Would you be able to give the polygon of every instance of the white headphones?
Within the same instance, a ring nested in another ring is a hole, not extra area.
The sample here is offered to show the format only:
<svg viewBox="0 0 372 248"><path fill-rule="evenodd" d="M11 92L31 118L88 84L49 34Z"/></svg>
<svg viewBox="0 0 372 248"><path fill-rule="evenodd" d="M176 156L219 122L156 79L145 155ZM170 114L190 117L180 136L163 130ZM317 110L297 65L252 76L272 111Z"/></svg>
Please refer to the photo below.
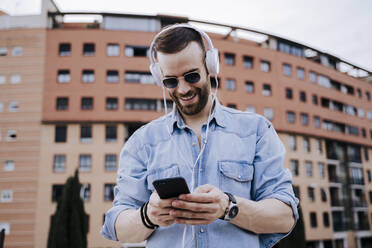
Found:
<svg viewBox="0 0 372 248"><path fill-rule="evenodd" d="M155 57L154 44L158 37L163 33L169 30L174 29L179 27L183 27L192 29L196 31L207 41L208 45L208 49L206 52L206 57L205 59L208 72L216 77L219 72L219 64L218 51L213 45L211 40L207 34L203 31L189 24L175 24L164 29L159 32L154 38L150 46L150 60L151 64L150 66L150 70L154 78L157 85L161 87L163 86L162 79L162 74L160 69L160 65L155 61Z"/></svg>

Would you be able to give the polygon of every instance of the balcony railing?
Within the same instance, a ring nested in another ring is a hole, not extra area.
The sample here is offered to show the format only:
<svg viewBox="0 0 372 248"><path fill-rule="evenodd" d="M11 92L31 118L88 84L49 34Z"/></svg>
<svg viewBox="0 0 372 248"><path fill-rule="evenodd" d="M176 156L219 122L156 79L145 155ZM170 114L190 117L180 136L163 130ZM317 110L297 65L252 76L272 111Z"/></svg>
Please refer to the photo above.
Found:
<svg viewBox="0 0 372 248"><path fill-rule="evenodd" d="M362 222L360 223L354 223L354 230L358 230L360 231L365 230L369 230L369 223L367 222Z"/></svg>
<svg viewBox="0 0 372 248"><path fill-rule="evenodd" d="M331 197L331 206L334 207L340 207L344 205L343 201L337 198L335 199Z"/></svg>
<svg viewBox="0 0 372 248"><path fill-rule="evenodd" d="M338 183L342 183L342 181L343 181L341 177L337 176L329 176L329 182Z"/></svg>
<svg viewBox="0 0 372 248"><path fill-rule="evenodd" d="M346 226L345 223L334 223L333 226L334 231L344 231L346 230Z"/></svg>
<svg viewBox="0 0 372 248"><path fill-rule="evenodd" d="M353 200L352 202L352 206L355 207L367 207L367 204L365 200Z"/></svg>
<svg viewBox="0 0 372 248"><path fill-rule="evenodd" d="M350 182L351 184L360 185L364 185L364 179L362 178L350 178Z"/></svg>

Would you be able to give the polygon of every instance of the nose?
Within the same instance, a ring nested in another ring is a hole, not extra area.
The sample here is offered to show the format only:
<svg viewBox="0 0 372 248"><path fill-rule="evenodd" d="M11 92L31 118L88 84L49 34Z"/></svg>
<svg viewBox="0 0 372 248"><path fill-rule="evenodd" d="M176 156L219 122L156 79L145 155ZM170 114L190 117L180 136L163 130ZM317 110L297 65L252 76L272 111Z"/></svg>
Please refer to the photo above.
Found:
<svg viewBox="0 0 372 248"><path fill-rule="evenodd" d="M183 79L185 78L180 78L178 79L179 81L178 85L177 90L179 94L185 94L190 91L191 88L189 83L188 83Z"/></svg>

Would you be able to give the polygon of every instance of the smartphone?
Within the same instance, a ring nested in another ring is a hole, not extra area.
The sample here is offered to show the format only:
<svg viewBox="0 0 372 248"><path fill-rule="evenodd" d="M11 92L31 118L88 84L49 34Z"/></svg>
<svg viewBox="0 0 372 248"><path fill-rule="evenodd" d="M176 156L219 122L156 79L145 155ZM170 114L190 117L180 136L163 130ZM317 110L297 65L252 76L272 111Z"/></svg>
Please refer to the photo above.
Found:
<svg viewBox="0 0 372 248"><path fill-rule="evenodd" d="M153 185L161 199L165 199L178 197L181 194L186 194L190 193L189 189L185 180L183 177L174 177L172 178L166 178L153 181Z"/></svg>

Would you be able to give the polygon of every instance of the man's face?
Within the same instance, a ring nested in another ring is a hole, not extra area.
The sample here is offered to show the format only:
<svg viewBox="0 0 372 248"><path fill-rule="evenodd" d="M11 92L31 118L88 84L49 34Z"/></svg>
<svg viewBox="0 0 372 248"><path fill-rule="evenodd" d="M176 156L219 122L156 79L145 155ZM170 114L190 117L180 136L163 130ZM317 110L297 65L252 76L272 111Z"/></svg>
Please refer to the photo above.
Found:
<svg viewBox="0 0 372 248"><path fill-rule="evenodd" d="M210 92L210 87L203 60L204 57L203 52L200 46L197 42L190 42L188 46L179 52L174 54L158 53L158 61L164 77L178 77L178 84L176 88L168 89L170 96L175 103L178 109L182 114L189 115L194 115L199 113L204 109L207 104ZM185 81L183 77L186 73L197 71L200 75L200 81L196 83L191 84Z"/></svg>

